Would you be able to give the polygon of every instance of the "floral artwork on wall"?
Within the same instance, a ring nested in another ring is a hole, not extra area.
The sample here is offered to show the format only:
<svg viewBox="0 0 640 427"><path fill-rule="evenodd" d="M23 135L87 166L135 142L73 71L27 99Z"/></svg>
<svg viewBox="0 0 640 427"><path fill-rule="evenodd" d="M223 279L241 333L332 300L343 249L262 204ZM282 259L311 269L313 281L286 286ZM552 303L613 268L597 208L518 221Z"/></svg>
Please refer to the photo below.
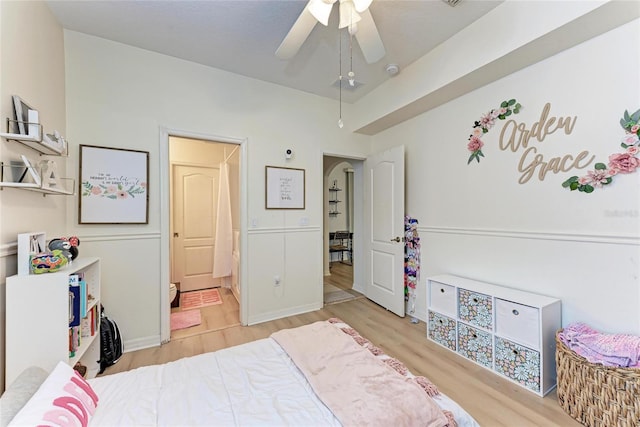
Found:
<svg viewBox="0 0 640 427"><path fill-rule="evenodd" d="M480 157L484 157L482 150L484 144L481 138L484 134L488 133L490 129L494 126L497 119L504 120L512 114L517 114L521 108L521 105L514 99L502 102L499 108L493 109L481 117L480 120L474 122L473 131L469 138L469 142L467 147L471 154L468 160L468 164L475 160L480 163Z"/></svg>
<svg viewBox="0 0 640 427"><path fill-rule="evenodd" d="M79 165L80 179L78 224L148 224L148 210L149 152L127 149L86 145L80 145L80 158Z"/></svg>
<svg viewBox="0 0 640 427"><path fill-rule="evenodd" d="M635 172L640 166L640 159L637 157L640 152L640 109L630 115L626 109L620 123L621 127L625 130L625 134L622 139L621 146L625 151L611 154L608 159L608 164L601 163L596 163L593 170L581 177L573 176L563 182L562 186L571 190L576 190L586 193L591 193L597 188L601 188L612 183L614 177L620 174L629 174Z"/></svg>

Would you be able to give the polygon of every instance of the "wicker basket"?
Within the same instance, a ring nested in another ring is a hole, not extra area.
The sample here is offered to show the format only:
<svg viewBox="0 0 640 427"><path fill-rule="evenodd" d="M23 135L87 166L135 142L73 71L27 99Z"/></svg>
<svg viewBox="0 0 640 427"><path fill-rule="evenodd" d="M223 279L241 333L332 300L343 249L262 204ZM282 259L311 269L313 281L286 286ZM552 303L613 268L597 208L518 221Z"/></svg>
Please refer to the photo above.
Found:
<svg viewBox="0 0 640 427"><path fill-rule="evenodd" d="M632 368L615 368L591 363L568 348L559 338L560 329L556 336L557 395L560 406L572 417L584 425L596 427L636 427L640 426L640 369Z"/></svg>

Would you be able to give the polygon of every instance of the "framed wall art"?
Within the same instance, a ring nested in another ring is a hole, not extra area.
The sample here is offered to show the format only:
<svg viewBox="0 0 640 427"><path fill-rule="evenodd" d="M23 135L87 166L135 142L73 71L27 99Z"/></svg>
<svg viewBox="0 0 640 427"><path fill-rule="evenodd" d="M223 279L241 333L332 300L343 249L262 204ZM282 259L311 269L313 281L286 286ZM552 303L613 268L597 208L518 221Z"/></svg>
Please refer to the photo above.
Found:
<svg viewBox="0 0 640 427"><path fill-rule="evenodd" d="M271 166L266 166L266 175L265 180L266 184L265 205L265 209L305 209L305 169L286 168Z"/></svg>
<svg viewBox="0 0 640 427"><path fill-rule="evenodd" d="M149 152L134 150L86 145L80 145L79 182L79 210L78 223L83 224L148 224L148 189L149 167Z"/></svg>

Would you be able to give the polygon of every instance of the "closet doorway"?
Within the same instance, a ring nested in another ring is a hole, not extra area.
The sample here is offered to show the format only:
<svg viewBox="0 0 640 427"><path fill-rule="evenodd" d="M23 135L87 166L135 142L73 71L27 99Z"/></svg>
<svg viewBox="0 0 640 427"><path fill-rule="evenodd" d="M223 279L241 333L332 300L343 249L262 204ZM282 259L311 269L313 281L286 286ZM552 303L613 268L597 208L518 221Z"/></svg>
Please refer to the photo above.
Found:
<svg viewBox="0 0 640 427"><path fill-rule="evenodd" d="M169 136L170 196L170 278L176 289L176 296L171 303L171 339L196 335L240 324L239 311L240 292L238 286L239 242L239 181L240 146L237 144Z"/></svg>

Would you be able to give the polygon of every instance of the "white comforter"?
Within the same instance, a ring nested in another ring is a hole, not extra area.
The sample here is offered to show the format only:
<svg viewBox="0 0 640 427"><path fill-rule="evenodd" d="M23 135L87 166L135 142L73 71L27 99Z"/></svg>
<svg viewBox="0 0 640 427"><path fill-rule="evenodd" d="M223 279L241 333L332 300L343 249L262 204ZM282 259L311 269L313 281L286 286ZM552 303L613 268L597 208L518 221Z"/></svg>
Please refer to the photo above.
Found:
<svg viewBox="0 0 640 427"><path fill-rule="evenodd" d="M309 426L316 425L339 426L339 422L315 395L302 375L279 345L269 338L239 346L183 359L163 365L144 367L123 373L96 378L89 381L100 399L91 425L116 426L149 426L153 425L180 426L276 426L288 425Z"/></svg>
<svg viewBox="0 0 640 427"><path fill-rule="evenodd" d="M282 348L271 337L230 348L187 358L161 365L151 366L88 380L99 397L98 407L91 422L92 426L282 426L340 426L339 422L325 405L319 400L302 374ZM453 401L442 395L434 399L440 406L453 412L459 427L477 425L474 420Z"/></svg>

